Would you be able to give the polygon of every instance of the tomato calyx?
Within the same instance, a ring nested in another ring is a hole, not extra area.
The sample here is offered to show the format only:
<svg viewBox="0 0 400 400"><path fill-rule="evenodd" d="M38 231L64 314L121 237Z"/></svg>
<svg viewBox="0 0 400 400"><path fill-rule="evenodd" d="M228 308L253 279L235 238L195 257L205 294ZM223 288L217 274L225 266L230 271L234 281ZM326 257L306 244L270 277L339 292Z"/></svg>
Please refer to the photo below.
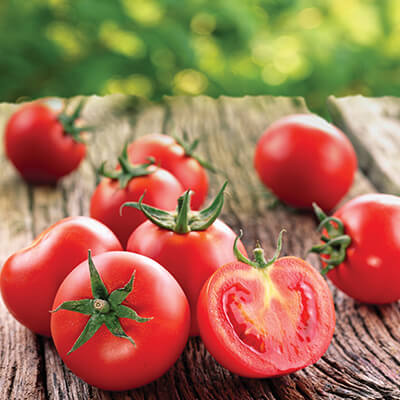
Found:
<svg viewBox="0 0 400 400"><path fill-rule="evenodd" d="M283 233L287 231L283 228L279 233L276 250L273 257L268 260L265 259L265 255L264 250L261 246L260 242L257 242L257 246L253 251L254 259L253 261L249 259L241 253L237 246L238 240L242 238L243 234L243 230L240 230L240 234L235 238L233 250L237 260L258 269L265 269L270 266L273 265L278 258L282 249L282 241Z"/></svg>
<svg viewBox="0 0 400 400"><path fill-rule="evenodd" d="M105 170L106 160L102 163L98 171L99 175L109 178L113 180L119 180L120 188L123 189L127 186L131 179L137 177L149 175L156 171L147 168L155 163L155 159L152 157L147 158L150 160L146 163L135 165L130 162L128 157L127 148L127 143L123 149L118 159L119 164L121 168L119 170L107 171Z"/></svg>
<svg viewBox="0 0 400 400"><path fill-rule="evenodd" d="M135 275L135 270L126 285L109 293L102 280L93 262L91 255L91 249L88 252L88 260L92 293L94 298L69 301L64 302L51 312L56 312L60 310L65 310L72 311L91 316L82 332L73 345L67 354L68 355L80 347L93 337L100 327L105 324L109 331L115 336L129 340L136 347L135 341L125 333L120 323L119 318L127 318L140 323L144 323L154 318L153 317L145 318L139 316L133 309L122 304L128 295L132 292Z"/></svg>
<svg viewBox="0 0 400 400"><path fill-rule="evenodd" d="M132 207L142 211L147 218L156 225L163 229L169 230L179 234L185 234L194 231L203 231L213 224L220 214L224 203L224 191L228 183L227 180L223 185L213 201L207 208L199 211L193 211L190 207L190 199L193 192L188 189L178 200L178 204L176 210L172 212L161 210L143 203L144 194L140 197L139 202L127 202L122 205L120 210L122 211L124 207Z"/></svg>
<svg viewBox="0 0 400 400"><path fill-rule="evenodd" d="M183 148L185 156L186 156L190 157L194 159L203 167L214 173L218 172L217 171L216 168L206 161L200 158L196 155L194 153L200 142L199 138L195 139L191 142L189 142L189 138L187 133L185 130L183 133L183 137L182 139L175 136L173 136L173 137L178 144Z"/></svg>
<svg viewBox="0 0 400 400"><path fill-rule="evenodd" d="M327 265L321 271L322 276L326 274L344 261L346 257L346 251L351 242L351 237L345 234L343 222L338 217L328 217L320 207L315 203L313 203L314 212L320 222L317 229L320 233L325 228L327 235L322 234L321 239L324 243L312 247L309 251L315 253L324 255L329 257L320 256L321 261Z"/></svg>
<svg viewBox="0 0 400 400"><path fill-rule="evenodd" d="M70 115L66 114L67 102L63 110L57 117L58 121L62 124L64 132L72 137L76 142L81 143L86 143L82 137L81 133L84 131L94 130L92 126L84 126L80 127L76 126L76 121L81 115L82 110L87 100L88 99L82 99L78 104L74 111Z"/></svg>

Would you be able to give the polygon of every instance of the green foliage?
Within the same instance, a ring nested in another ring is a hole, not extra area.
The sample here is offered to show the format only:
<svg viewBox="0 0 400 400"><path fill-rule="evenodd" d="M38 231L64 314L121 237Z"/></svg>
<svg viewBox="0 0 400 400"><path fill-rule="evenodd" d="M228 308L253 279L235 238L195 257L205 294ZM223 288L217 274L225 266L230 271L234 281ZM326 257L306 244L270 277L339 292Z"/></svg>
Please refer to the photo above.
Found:
<svg viewBox="0 0 400 400"><path fill-rule="evenodd" d="M51 95L68 96L79 94L104 94L118 92L137 95L157 100L166 94L198 94L243 96L247 94L300 95L305 96L310 106L318 111L323 109L326 97L331 94L340 95L359 93L366 95L400 95L400 0L390 0L188 0L0 0L0 100L7 101Z"/></svg>

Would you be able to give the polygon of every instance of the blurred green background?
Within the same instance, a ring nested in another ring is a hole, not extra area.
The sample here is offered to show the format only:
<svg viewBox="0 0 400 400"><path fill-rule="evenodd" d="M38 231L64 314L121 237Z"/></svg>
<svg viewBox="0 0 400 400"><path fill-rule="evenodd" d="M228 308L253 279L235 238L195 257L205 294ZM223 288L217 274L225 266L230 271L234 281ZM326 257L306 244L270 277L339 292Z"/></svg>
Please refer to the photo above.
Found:
<svg viewBox="0 0 400 400"><path fill-rule="evenodd" d="M298 95L305 96L310 107L317 112L323 111L326 97L331 94L341 96L358 93L369 96L400 95L400 0L128 0L0 0L0 101L13 101L50 95L69 96L80 94L106 94L120 92L158 100L165 94L197 94L241 96L247 94Z"/></svg>

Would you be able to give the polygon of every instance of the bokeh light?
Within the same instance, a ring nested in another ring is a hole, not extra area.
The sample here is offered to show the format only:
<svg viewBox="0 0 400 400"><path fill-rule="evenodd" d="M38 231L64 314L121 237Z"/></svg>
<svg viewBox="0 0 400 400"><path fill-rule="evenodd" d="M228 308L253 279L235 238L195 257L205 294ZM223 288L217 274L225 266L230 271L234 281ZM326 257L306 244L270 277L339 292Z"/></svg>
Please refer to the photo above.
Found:
<svg viewBox="0 0 400 400"><path fill-rule="evenodd" d="M78 1L58 0L1 0L0 5L0 92L2 101L14 101L19 98L35 98L43 96L71 96L79 94L105 94L118 92L159 100L165 95L185 94L190 95L207 94L211 96L227 95L236 96L265 94L304 96L314 111L324 112L326 98L331 94L341 96L358 93L374 96L400 94L400 0L375 1L369 0L238 0L207 2L203 0L188 0L184 2L176 0L87 0Z"/></svg>

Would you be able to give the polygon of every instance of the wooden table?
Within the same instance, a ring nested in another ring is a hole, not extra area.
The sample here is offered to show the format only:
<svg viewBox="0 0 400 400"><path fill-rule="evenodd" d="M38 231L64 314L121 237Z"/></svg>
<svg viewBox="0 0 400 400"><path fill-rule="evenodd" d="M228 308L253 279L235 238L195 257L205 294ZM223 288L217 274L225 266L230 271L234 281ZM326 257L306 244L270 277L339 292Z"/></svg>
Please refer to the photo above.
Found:
<svg viewBox="0 0 400 400"><path fill-rule="evenodd" d="M180 135L184 129L193 137L202 137L200 153L223 171L231 182L222 218L237 232L241 226L245 231L244 243L250 250L258 237L268 252L273 252L277 235L282 227L287 229L283 253L304 257L308 248L318 240L312 215L308 213L296 213L283 206L269 207L271 199L257 178L251 163L256 140L271 122L284 115L308 111L302 98L247 97L238 99L222 97L216 100L207 97L187 98L168 98L161 104L147 104L134 98L114 95L105 98L91 97L85 110L85 118L97 127L87 158L78 171L65 179L55 188L27 186L19 177L0 148L0 264L11 253L27 244L47 226L68 215L88 215L89 200L96 183L95 169L106 159L112 164L126 141L143 134L160 131ZM272 399L400 399L400 303L380 307L363 305L353 301L332 287L337 315L336 332L328 351L316 364L294 374L274 379L257 380L240 378L219 366L207 352L199 339L190 339L185 351L172 369L157 381L145 387L125 393L108 393L89 386L76 377L63 365L50 339L36 336L15 321L0 303L0 399ZM347 199L363 193L379 190L400 194L400 99L389 98L375 99L353 97L342 99L328 98L328 108L335 123L344 129L356 147L362 172L358 172L354 185ZM9 115L19 106L8 104L0 104L0 133ZM211 175L211 191L214 195L224 179L221 175ZM316 255L306 257L314 266L319 267Z"/></svg>

